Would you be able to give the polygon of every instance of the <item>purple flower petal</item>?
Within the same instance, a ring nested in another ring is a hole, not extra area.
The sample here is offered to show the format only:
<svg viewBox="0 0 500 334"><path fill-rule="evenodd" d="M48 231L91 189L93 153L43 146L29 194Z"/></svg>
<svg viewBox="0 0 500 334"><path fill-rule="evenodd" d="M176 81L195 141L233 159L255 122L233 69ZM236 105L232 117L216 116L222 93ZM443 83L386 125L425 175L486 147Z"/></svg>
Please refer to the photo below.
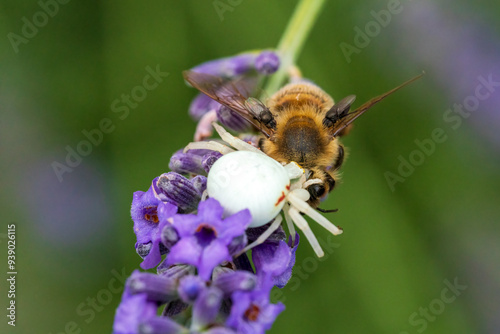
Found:
<svg viewBox="0 0 500 334"><path fill-rule="evenodd" d="M225 78L232 78L240 75L253 69L256 57L259 55L253 51L249 53L245 53L239 54L235 56L217 59L203 63L191 69L193 72L203 73Z"/></svg>
<svg viewBox="0 0 500 334"><path fill-rule="evenodd" d="M190 264L197 267L200 276L205 280L209 280L215 267L225 261L231 261L231 257L229 249L241 248L241 245L234 245L233 240L243 236L242 242L247 239L244 237L245 229L251 221L251 217L247 209L223 220L223 209L219 203L214 199L209 199L199 204L197 215L190 214L186 215L175 215L172 220L174 228L176 229L180 239L172 248L167 259L167 264L174 264L179 263Z"/></svg>
<svg viewBox="0 0 500 334"><path fill-rule="evenodd" d="M148 273L143 273L135 271L126 283L130 293L135 294L147 294L148 300L162 303L166 303L178 298L177 289L177 280L164 276Z"/></svg>
<svg viewBox="0 0 500 334"><path fill-rule="evenodd" d="M256 287L257 283L257 277L253 274L249 272L239 270L237 271L231 271L220 274L215 277L213 281L214 286L218 287L225 295L229 295L235 291L239 290L242 291L247 291L252 290Z"/></svg>
<svg viewBox="0 0 500 334"><path fill-rule="evenodd" d="M151 233L157 228L159 221L157 210L158 204L162 202L155 196L151 186L147 192L140 191L134 192L131 210L131 216L134 223L134 231L137 237L137 243L147 243L152 240Z"/></svg>
<svg viewBox="0 0 500 334"><path fill-rule="evenodd" d="M151 243L151 248L148 255L144 259L144 260L140 265L142 269L149 269L154 267L158 265L161 261L161 257L160 244L163 227L167 224L171 224L167 220L174 215L177 211L177 207L169 203L163 203L163 202L158 205L157 212L159 219L161 219L159 224L157 224L156 228L150 231Z"/></svg>
<svg viewBox="0 0 500 334"><path fill-rule="evenodd" d="M189 114L193 120L198 121L208 112L215 109L220 107L221 105L203 93L199 93L192 101L189 107Z"/></svg>
<svg viewBox="0 0 500 334"><path fill-rule="evenodd" d="M138 329L141 322L145 319L151 318L156 316L157 308L156 302L149 301L146 293L132 294L128 286L126 285L121 302L116 312L113 327L113 333L118 334L133 334L138 333ZM139 271L135 271L131 274L133 276L139 273Z"/></svg>
<svg viewBox="0 0 500 334"><path fill-rule="evenodd" d="M204 174L204 170L201 164L202 162L202 156L190 153L190 152L185 153L181 150L172 155L169 164L169 168L173 171L179 173L185 173Z"/></svg>
<svg viewBox="0 0 500 334"><path fill-rule="evenodd" d="M180 239L172 248L166 260L168 265L177 264L190 264L194 266L198 266L199 260L202 252L202 248L196 241L194 237Z"/></svg>
<svg viewBox="0 0 500 334"><path fill-rule="evenodd" d="M191 328L191 332L197 332L202 330L215 321L219 311L221 305L223 294L218 288L210 287L202 290L193 307L192 323Z"/></svg>
<svg viewBox="0 0 500 334"><path fill-rule="evenodd" d="M129 334L146 333L152 333L173 334L177 334L186 333L186 329L182 326L178 324L174 321L166 317L160 317L156 316L151 318L146 319L140 324L138 332L134 332Z"/></svg>
<svg viewBox="0 0 500 334"><path fill-rule="evenodd" d="M229 108L225 106L221 106L220 108L215 109L216 111L218 121L225 127L237 132L243 132L247 131L251 129L251 124L236 112Z"/></svg>
<svg viewBox="0 0 500 334"><path fill-rule="evenodd" d="M267 75L269 75L277 71L280 65L280 59L278 55L274 52L270 51L264 51L255 59L255 67L258 72Z"/></svg>
<svg viewBox="0 0 500 334"><path fill-rule="evenodd" d="M264 243L255 247L252 251L252 258L258 275L268 274L274 277L282 274L287 268L291 258L291 251L287 243L283 241L276 243Z"/></svg>
<svg viewBox="0 0 500 334"><path fill-rule="evenodd" d="M249 210L245 209L234 214L224 219L223 229L222 227L221 229L219 238L223 239L229 243L235 235L236 236L244 234L248 226L251 222L251 215Z"/></svg>
<svg viewBox="0 0 500 334"><path fill-rule="evenodd" d="M271 304L269 300L270 289L272 288L272 281L264 276L259 277L260 283L259 288L250 292L238 292L233 293L232 298L233 303L230 315L225 324L234 329L239 333L262 333L271 328L276 318L284 309L283 303Z"/></svg>
<svg viewBox="0 0 500 334"><path fill-rule="evenodd" d="M213 268L218 265L224 261L231 261L231 257L227 248L227 245L224 245L221 241L215 240L208 245L204 250L201 257L198 265L199 273L200 277L204 278L205 280L209 280L211 276Z"/></svg>
<svg viewBox="0 0 500 334"><path fill-rule="evenodd" d="M193 303L198 297L202 290L206 288L206 284L199 276L189 275L182 278L179 283L178 292L182 300L187 303Z"/></svg>
<svg viewBox="0 0 500 334"><path fill-rule="evenodd" d="M288 263L287 267L283 273L274 277L273 278L274 285L278 287L278 288L282 288L287 284L290 279L292 275L293 266L295 265L296 255L296 251L298 247L299 243L299 234L297 233L296 232L295 243L293 246L291 236L289 237L288 246L291 247L291 257L289 262Z"/></svg>

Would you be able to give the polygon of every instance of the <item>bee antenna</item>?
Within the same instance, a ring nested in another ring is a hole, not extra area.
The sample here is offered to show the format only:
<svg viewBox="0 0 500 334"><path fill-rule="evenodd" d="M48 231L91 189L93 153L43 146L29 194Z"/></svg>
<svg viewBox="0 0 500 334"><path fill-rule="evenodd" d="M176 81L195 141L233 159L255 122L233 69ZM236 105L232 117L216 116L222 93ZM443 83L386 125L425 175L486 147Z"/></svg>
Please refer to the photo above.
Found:
<svg viewBox="0 0 500 334"><path fill-rule="evenodd" d="M325 213L331 213L336 212L339 210L337 209L324 209L317 207L319 208L315 208L320 212Z"/></svg>

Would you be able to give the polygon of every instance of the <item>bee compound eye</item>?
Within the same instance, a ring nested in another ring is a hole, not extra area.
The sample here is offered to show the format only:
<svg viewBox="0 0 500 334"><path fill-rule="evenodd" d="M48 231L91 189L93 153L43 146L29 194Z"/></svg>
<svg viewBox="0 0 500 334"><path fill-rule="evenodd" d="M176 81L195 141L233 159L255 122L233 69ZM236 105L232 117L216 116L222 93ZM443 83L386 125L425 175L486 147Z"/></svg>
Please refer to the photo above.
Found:
<svg viewBox="0 0 500 334"><path fill-rule="evenodd" d="M307 189L312 197L317 198L319 198L324 195L325 191L325 187L323 185L319 184L314 184L310 186Z"/></svg>
<svg viewBox="0 0 500 334"><path fill-rule="evenodd" d="M273 118L271 113L267 110L261 112L260 117L262 121L262 122L266 123L270 122Z"/></svg>
<svg viewBox="0 0 500 334"><path fill-rule="evenodd" d="M326 117L323 120L323 125L328 128L333 126L334 122L330 119Z"/></svg>

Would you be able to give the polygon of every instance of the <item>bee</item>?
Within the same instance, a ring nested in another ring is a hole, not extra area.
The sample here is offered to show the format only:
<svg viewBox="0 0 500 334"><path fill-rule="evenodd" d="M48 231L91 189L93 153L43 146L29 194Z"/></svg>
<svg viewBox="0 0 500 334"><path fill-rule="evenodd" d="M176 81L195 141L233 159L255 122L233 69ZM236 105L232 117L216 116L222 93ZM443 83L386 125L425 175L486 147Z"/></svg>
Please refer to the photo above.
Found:
<svg viewBox="0 0 500 334"><path fill-rule="evenodd" d="M224 106L236 112L261 132L262 136L258 142L259 148L270 157L283 164L295 162L308 171L307 178L310 182L305 184L310 196L308 204L320 211L329 212L337 210L323 210L319 208L320 200L334 189L339 180L339 171L346 155L345 149L339 138L349 133L354 121L374 105L401 88L420 78L422 74L411 79L391 90L368 101L353 111L349 110L355 99L355 95L350 95L336 103L326 92L316 85L306 81L287 84L271 96L266 104L248 94L243 81L227 81L215 76L191 71L184 71L184 78L192 86Z"/></svg>

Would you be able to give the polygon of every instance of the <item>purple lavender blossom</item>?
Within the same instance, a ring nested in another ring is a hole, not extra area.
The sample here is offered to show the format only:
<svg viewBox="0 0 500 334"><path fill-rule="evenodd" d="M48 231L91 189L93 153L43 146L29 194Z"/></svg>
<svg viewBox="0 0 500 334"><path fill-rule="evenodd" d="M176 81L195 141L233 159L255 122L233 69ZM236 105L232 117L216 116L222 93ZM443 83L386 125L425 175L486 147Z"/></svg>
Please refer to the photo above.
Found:
<svg viewBox="0 0 500 334"><path fill-rule="evenodd" d="M204 115L210 111L220 107L221 105L203 93L199 93L192 101L189 107L189 114L192 119L198 122Z"/></svg>
<svg viewBox="0 0 500 334"><path fill-rule="evenodd" d="M271 51L262 51L255 61L255 67L258 72L262 74L268 75L272 74L277 71L280 65L280 58L275 52Z"/></svg>
<svg viewBox="0 0 500 334"><path fill-rule="evenodd" d="M207 177L206 177L202 175L197 175L191 179L191 181L194 187L198 192L200 195L201 196L206 189L207 185ZM207 167L208 167L209 164L207 163L210 161L206 160L204 166Z"/></svg>
<svg viewBox="0 0 500 334"><path fill-rule="evenodd" d="M178 207L180 212L190 212L194 210L200 200L199 194L189 179L175 172L168 172L170 173L165 173L153 180L153 189L157 198L161 199L164 202L168 202L174 204Z"/></svg>
<svg viewBox="0 0 500 334"><path fill-rule="evenodd" d="M173 172L182 173L204 174L204 170L202 166L202 162L203 156L189 152L184 153L183 150L180 150L175 153L172 156L169 163L169 167Z"/></svg>
<svg viewBox="0 0 500 334"><path fill-rule="evenodd" d="M134 231L137 237L136 249L141 250L145 244L150 244L149 252L144 258L144 260L141 264L141 268L146 269L153 268L161 261L160 244L160 217L165 221L177 212L177 207L172 204L163 202L155 196L152 185L147 192L138 191L134 193L131 211L131 216L134 223Z"/></svg>
<svg viewBox="0 0 500 334"><path fill-rule="evenodd" d="M225 324L239 333L250 334L257 334L262 333L271 328L276 318L285 308L282 303L274 304L270 304L270 293L273 283L269 276L265 275L259 277L259 287L249 292L236 291L232 296L232 306L230 315Z"/></svg>
<svg viewBox="0 0 500 334"><path fill-rule="evenodd" d="M222 155L221 153L214 151L211 152L206 154L205 154L202 159L202 165L204 170L208 173L210 170L212 166ZM206 177L205 180L206 182Z"/></svg>
<svg viewBox="0 0 500 334"><path fill-rule="evenodd" d="M299 241L298 236L295 241L295 245L292 246L290 237L289 244L283 241L273 242L266 242L256 247L252 251L252 257L258 276L269 275L271 276L275 286L282 288L285 286L291 277L292 273L292 269L295 262L295 254Z"/></svg>
<svg viewBox="0 0 500 334"><path fill-rule="evenodd" d="M147 293L132 294L130 287L126 285L122 298L122 300L116 312L113 328L113 334L133 334L138 333L140 323L145 319L156 317L157 307L157 302L148 300ZM132 273L131 278L136 276L139 272L137 270Z"/></svg>
<svg viewBox="0 0 500 334"><path fill-rule="evenodd" d="M239 132L243 132L251 130L251 124L243 118L237 113L231 109L225 106L220 106L222 107L216 109L217 118L220 123L224 126L234 131Z"/></svg>
<svg viewBox="0 0 500 334"><path fill-rule="evenodd" d="M232 258L228 248L234 238L241 236L251 221L251 217L248 210L243 210L222 220L223 208L215 199L209 199L200 203L198 207L198 214L179 215L173 216L173 226L177 231L180 239L172 248L167 258L167 264L190 264L197 267L199 276L206 281L210 279L213 269L218 265L224 261L231 261Z"/></svg>
<svg viewBox="0 0 500 334"><path fill-rule="evenodd" d="M193 311L191 328L191 332L197 332L201 331L205 329L210 325L214 324L220 308L221 306L223 294L218 288L213 287L209 287L201 290L198 297L195 302L193 306Z"/></svg>
<svg viewBox="0 0 500 334"><path fill-rule="evenodd" d="M252 257L256 270L255 274L247 254L240 254L249 241L255 240L266 227L246 230L251 222L251 215L247 209L223 219L224 208L214 199L199 202L206 188L207 175L215 161L221 157L220 153L207 150L192 150L186 154L179 150L172 156L169 166L173 171L155 178L147 192L135 191L131 212L137 239L136 250L144 260L141 264L142 269L149 269L157 266L157 274L134 272L127 282L122 300L115 317L113 334L158 333L172 334L191 333L224 334L249 333L262 333L271 327L276 317L285 307L280 303L270 304L270 291L273 286L283 287L290 278L298 242L298 236L295 245L285 242L287 236L281 228L274 232L265 243L253 248ZM264 51L246 53L201 64L191 70L230 79L240 78L235 84L246 94L254 89L258 74L271 74L280 66L280 59L274 52ZM241 132L250 129L248 123L230 109L222 106L205 95L199 94L190 105L190 116L200 121L194 138L207 138L212 122L217 120L230 129ZM176 323L172 317L190 309L191 317L186 326Z"/></svg>
<svg viewBox="0 0 500 334"><path fill-rule="evenodd" d="M234 271L229 269L228 271L220 273L217 275L214 274L213 285L220 289L224 294L228 296L235 291L248 291L252 290L256 287L257 283L257 277L252 273L245 271L240 270Z"/></svg>
<svg viewBox="0 0 500 334"><path fill-rule="evenodd" d="M193 275L187 275L180 280L178 291L181 298L185 303L192 303L196 300L203 289L206 288L206 284L200 277Z"/></svg>
<svg viewBox="0 0 500 334"><path fill-rule="evenodd" d="M208 74L224 78L233 78L240 75L245 73L254 68L255 60L258 54L252 52L250 53L245 53L239 54L235 56L217 59L203 63L191 69L191 70L195 72Z"/></svg>

